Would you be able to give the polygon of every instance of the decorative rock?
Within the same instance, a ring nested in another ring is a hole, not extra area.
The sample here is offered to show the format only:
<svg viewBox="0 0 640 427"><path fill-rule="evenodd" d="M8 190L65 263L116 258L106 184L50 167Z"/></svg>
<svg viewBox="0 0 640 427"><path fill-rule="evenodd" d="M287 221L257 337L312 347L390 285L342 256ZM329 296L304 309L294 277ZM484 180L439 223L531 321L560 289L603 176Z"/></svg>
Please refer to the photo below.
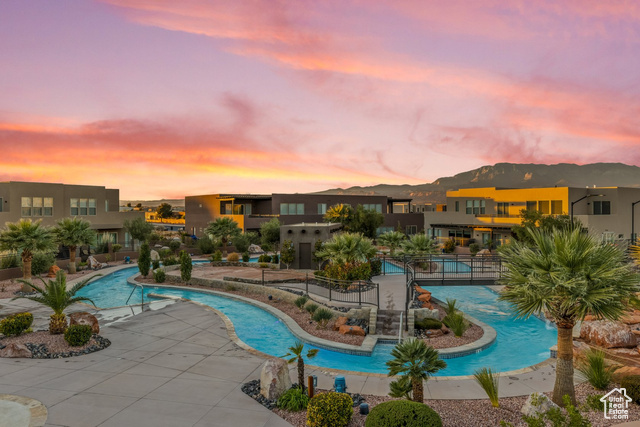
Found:
<svg viewBox="0 0 640 427"><path fill-rule="evenodd" d="M7 346L0 350L0 357L13 358L32 358L32 353L26 346L22 344L11 343L7 345Z"/></svg>
<svg viewBox="0 0 640 427"><path fill-rule="evenodd" d="M637 348L632 349L622 348L615 348L611 350L614 354L625 357L631 357L635 358L640 357L640 353L639 353Z"/></svg>
<svg viewBox="0 0 640 427"><path fill-rule="evenodd" d="M100 330L98 321L96 317L89 313L85 312L77 312L69 315L70 321L70 325L87 325L91 326L92 333L98 334Z"/></svg>
<svg viewBox="0 0 640 427"><path fill-rule="evenodd" d="M544 413L553 408L558 408L558 406L549 399L546 395L537 393L533 392L535 393L530 394L527 400L521 410L521 413L526 416L533 417L537 416L540 413Z"/></svg>
<svg viewBox="0 0 640 427"><path fill-rule="evenodd" d="M427 294L431 295L431 292L417 285L415 285L414 288L417 293L422 294Z"/></svg>
<svg viewBox="0 0 640 427"><path fill-rule="evenodd" d="M424 335L425 335L429 338L435 338L441 336L445 334L443 330L441 329L430 329L424 331Z"/></svg>
<svg viewBox="0 0 640 427"><path fill-rule="evenodd" d="M433 305L429 302L423 302L422 304L422 308L426 308L428 309L433 310Z"/></svg>
<svg viewBox="0 0 640 427"><path fill-rule="evenodd" d="M630 314L626 314L628 315L623 316L621 320L620 321L628 325L640 323L640 315Z"/></svg>
<svg viewBox="0 0 640 427"><path fill-rule="evenodd" d="M619 381L623 378L629 376L636 376L640 375L640 367L624 366L615 371L614 375L614 379L615 381Z"/></svg>
<svg viewBox="0 0 640 427"><path fill-rule="evenodd" d="M431 299L431 293L425 293L418 296L418 300L424 302L429 302Z"/></svg>
<svg viewBox="0 0 640 427"><path fill-rule="evenodd" d="M152 261L159 261L160 259L159 253L155 250L151 250L150 253L150 257Z"/></svg>
<svg viewBox="0 0 640 427"><path fill-rule="evenodd" d="M335 331L339 331L342 326L346 325L348 318L343 316L337 318L333 326L333 330Z"/></svg>
<svg viewBox="0 0 640 427"><path fill-rule="evenodd" d="M339 327L339 332L344 335L349 335L364 336L366 335L364 330L360 327L358 326L354 326L344 325Z"/></svg>
<svg viewBox="0 0 640 427"><path fill-rule="evenodd" d="M47 276L47 277L51 278L55 278L56 276L57 271L61 270L60 269L57 265L53 265L49 270Z"/></svg>
<svg viewBox="0 0 640 427"><path fill-rule="evenodd" d="M260 384L260 394L270 400L275 400L277 399L292 386L287 362L285 360L278 358L273 358L268 360L264 363L261 371Z"/></svg>
<svg viewBox="0 0 640 427"><path fill-rule="evenodd" d="M587 342L606 348L620 348L618 347L629 348L637 346L637 339L628 326L617 322L601 320L602 321L588 321L582 322L580 333L580 337Z"/></svg>
<svg viewBox="0 0 640 427"><path fill-rule="evenodd" d="M585 321L590 321L599 320L595 317L597 316L591 315L586 315L584 319L582 320Z"/></svg>
<svg viewBox="0 0 640 427"><path fill-rule="evenodd" d="M437 309L433 310L420 308L421 309L414 309L415 317L415 321L420 321L426 318L436 319L440 319L439 312Z"/></svg>

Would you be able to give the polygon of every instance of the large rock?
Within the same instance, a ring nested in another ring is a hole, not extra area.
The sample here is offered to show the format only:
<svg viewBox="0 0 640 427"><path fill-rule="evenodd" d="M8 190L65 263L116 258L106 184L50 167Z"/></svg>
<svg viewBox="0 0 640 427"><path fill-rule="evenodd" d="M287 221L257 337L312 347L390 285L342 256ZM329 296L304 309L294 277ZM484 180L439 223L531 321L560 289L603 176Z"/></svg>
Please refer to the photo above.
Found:
<svg viewBox="0 0 640 427"><path fill-rule="evenodd" d="M431 292L417 285L415 285L414 288L417 293L422 294L431 294Z"/></svg>
<svg viewBox="0 0 640 427"><path fill-rule="evenodd" d="M150 259L153 261L159 261L160 259L159 253L155 250L151 250L150 253Z"/></svg>
<svg viewBox="0 0 640 427"><path fill-rule="evenodd" d="M415 316L415 320L418 321L422 320L426 318L438 319L440 318L438 309L431 310L431 309L422 308L420 309L414 309Z"/></svg>
<svg viewBox="0 0 640 427"><path fill-rule="evenodd" d="M0 350L0 357L11 358L32 358L32 352L23 344L11 343L7 345L7 346Z"/></svg>
<svg viewBox="0 0 640 427"><path fill-rule="evenodd" d="M604 320L598 321L588 321L582 322L580 333L580 337L587 342L606 348L629 348L637 346L637 339L628 326L622 323Z"/></svg>
<svg viewBox="0 0 640 427"><path fill-rule="evenodd" d="M342 326L346 325L348 318L343 316L337 318L333 326L333 330L335 331L339 331Z"/></svg>
<svg viewBox="0 0 640 427"><path fill-rule="evenodd" d="M539 393L535 393L530 394L527 400L521 410L522 414L529 417L535 417L540 413L544 413L553 408L559 407L549 399L546 395Z"/></svg>
<svg viewBox="0 0 640 427"><path fill-rule="evenodd" d="M288 363L284 360L279 358L272 358L265 362L262 367L260 379L260 394L267 399L272 400L278 399L282 394L291 388L292 384L289 373Z"/></svg>
<svg viewBox="0 0 640 427"><path fill-rule="evenodd" d="M100 331L98 320L96 317L89 313L85 312L76 312L78 313L73 313L69 315L70 321L70 325L87 325L91 326L92 333L98 334Z"/></svg>
<svg viewBox="0 0 640 427"><path fill-rule="evenodd" d="M51 266L48 272L47 277L51 278L55 278L57 273L60 269L57 265L52 265L54 266Z"/></svg>
<svg viewBox="0 0 640 427"><path fill-rule="evenodd" d="M355 326L343 325L344 326L340 326L339 331L342 334L347 335L364 336L366 335L364 330L360 327L359 326Z"/></svg>
<svg viewBox="0 0 640 427"><path fill-rule="evenodd" d="M423 293L425 294L421 294L418 296L418 300L422 302L430 302L431 298L431 293Z"/></svg>

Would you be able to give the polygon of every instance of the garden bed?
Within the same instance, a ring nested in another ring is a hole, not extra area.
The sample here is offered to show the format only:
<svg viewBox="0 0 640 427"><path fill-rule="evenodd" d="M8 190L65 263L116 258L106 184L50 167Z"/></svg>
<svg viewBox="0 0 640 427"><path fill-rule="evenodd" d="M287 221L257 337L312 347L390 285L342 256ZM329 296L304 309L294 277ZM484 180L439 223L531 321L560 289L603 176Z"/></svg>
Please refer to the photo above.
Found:
<svg viewBox="0 0 640 427"><path fill-rule="evenodd" d="M65 340L63 334L57 334L53 335L46 331L37 331L29 333L23 334L16 336L0 338L0 349L10 344L21 344L26 346L32 353L32 358L44 359L45 358L61 358L78 356L95 352L106 348L111 344L109 340L98 335L94 334L88 343L82 346L70 346Z"/></svg>
<svg viewBox="0 0 640 427"><path fill-rule="evenodd" d="M434 348L439 349L450 348L465 345L476 341L484 335L484 330L479 326L473 323L470 323L470 327L465 331L461 337L455 337L452 331L447 334L433 338L428 337L426 333L427 330L421 330L415 329L414 334L417 338L423 339L426 344ZM441 322L445 315L445 309L440 305L432 302L433 307L439 311L439 319Z"/></svg>

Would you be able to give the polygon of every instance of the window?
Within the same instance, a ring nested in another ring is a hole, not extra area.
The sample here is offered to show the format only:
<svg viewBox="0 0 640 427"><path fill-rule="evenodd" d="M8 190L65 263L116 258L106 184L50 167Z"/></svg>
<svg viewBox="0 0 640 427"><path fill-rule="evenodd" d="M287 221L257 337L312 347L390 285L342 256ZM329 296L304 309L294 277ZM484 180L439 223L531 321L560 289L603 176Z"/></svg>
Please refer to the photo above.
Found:
<svg viewBox="0 0 640 427"><path fill-rule="evenodd" d="M370 210L375 211L379 213L382 213L382 209L381 204L364 204L362 205L365 210Z"/></svg>
<svg viewBox="0 0 640 427"><path fill-rule="evenodd" d="M131 238L131 236L129 232L125 232L125 242L124 246L128 248L131 244L132 243ZM202 233L202 228L200 230Z"/></svg>
<svg viewBox="0 0 640 427"><path fill-rule="evenodd" d="M74 198L70 199L70 212L71 216L75 216L79 215L79 199L75 199Z"/></svg>
<svg viewBox="0 0 640 427"><path fill-rule="evenodd" d="M539 211L543 214L547 215L550 214L550 208L549 201L538 201L538 211Z"/></svg>
<svg viewBox="0 0 640 427"><path fill-rule="evenodd" d="M417 225L407 225L405 230L407 235L413 235L417 233Z"/></svg>
<svg viewBox="0 0 640 427"><path fill-rule="evenodd" d="M505 217L509 216L509 203L507 202L498 202L496 205L496 210L497 216Z"/></svg>
<svg viewBox="0 0 640 427"><path fill-rule="evenodd" d="M88 203L87 199L79 199L79 214L82 215L86 216L88 212Z"/></svg>
<svg viewBox="0 0 640 427"><path fill-rule="evenodd" d="M466 214L472 214L473 212L473 201L471 200L467 200L466 203Z"/></svg>
<svg viewBox="0 0 640 427"><path fill-rule="evenodd" d="M88 215L90 215L95 216L97 213L96 203L96 199L88 199L88 207L89 207L88 211Z"/></svg>
<svg viewBox="0 0 640 427"><path fill-rule="evenodd" d="M49 197L45 197L43 205L44 205L43 211L43 215L49 217L53 216L53 198Z"/></svg>
<svg viewBox="0 0 640 427"><path fill-rule="evenodd" d="M486 203L485 200L467 200L466 203L466 214L475 214L473 215L485 214L485 207Z"/></svg>
<svg viewBox="0 0 640 427"><path fill-rule="evenodd" d="M593 214L596 215L610 215L611 213L611 206L610 201L594 201L593 204Z"/></svg>
<svg viewBox="0 0 640 427"><path fill-rule="evenodd" d="M327 204L325 203L318 203L318 214L322 215L326 214L327 208Z"/></svg>
<svg viewBox="0 0 640 427"><path fill-rule="evenodd" d="M105 200L105 212L109 212L109 201L107 200Z"/></svg>
<svg viewBox="0 0 640 427"><path fill-rule="evenodd" d="M32 216L42 217L43 213L43 198L41 197L36 197L32 198Z"/></svg>
<svg viewBox="0 0 640 427"><path fill-rule="evenodd" d="M537 202L535 201L526 201L526 210L529 211L535 211L537 208Z"/></svg>
<svg viewBox="0 0 640 427"><path fill-rule="evenodd" d="M395 230L394 227L378 227L376 232L378 236L385 233L389 232L393 232Z"/></svg>
<svg viewBox="0 0 640 427"><path fill-rule="evenodd" d="M302 203L281 203L280 206L280 215L304 215L304 204Z"/></svg>
<svg viewBox="0 0 640 427"><path fill-rule="evenodd" d="M455 201L455 212L459 212L459 207L460 209L459 203L460 205L459 201Z"/></svg>
<svg viewBox="0 0 640 427"><path fill-rule="evenodd" d="M96 199L79 199L71 198L70 201L70 214L73 216L83 216L90 215L95 216L97 213L96 205L97 207Z"/></svg>
<svg viewBox="0 0 640 427"><path fill-rule="evenodd" d="M559 215L563 213L562 204L562 200L552 200L551 203L551 214L555 215Z"/></svg>
<svg viewBox="0 0 640 427"><path fill-rule="evenodd" d="M22 197L21 200L21 216L24 217L31 217L32 215L32 199L29 197Z"/></svg>

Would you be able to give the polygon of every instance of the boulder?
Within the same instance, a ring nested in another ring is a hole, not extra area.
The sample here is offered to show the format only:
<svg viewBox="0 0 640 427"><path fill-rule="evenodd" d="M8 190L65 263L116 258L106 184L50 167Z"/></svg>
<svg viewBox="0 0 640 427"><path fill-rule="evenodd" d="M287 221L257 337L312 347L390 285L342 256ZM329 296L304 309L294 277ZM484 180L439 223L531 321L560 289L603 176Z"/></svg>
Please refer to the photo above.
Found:
<svg viewBox="0 0 640 427"><path fill-rule="evenodd" d="M440 318L438 309L432 310L424 308L420 308L422 309L414 309L415 316L415 320L418 321L422 320L426 318L438 319Z"/></svg>
<svg viewBox="0 0 640 427"><path fill-rule="evenodd" d="M267 399L272 400L278 399L282 394L291 388L292 384L289 373L289 368L287 363L285 360L278 358L272 358L265 362L262 367L260 379L260 394Z"/></svg>
<svg viewBox="0 0 640 427"><path fill-rule="evenodd" d="M449 333L451 331L443 324L442 328L441 329L441 330L445 335Z"/></svg>
<svg viewBox="0 0 640 427"><path fill-rule="evenodd" d="M0 357L13 358L32 358L32 352L23 344L11 343L7 345L7 346L0 350Z"/></svg>
<svg viewBox="0 0 640 427"><path fill-rule="evenodd" d="M418 300L422 302L429 302L431 299L431 293L424 293L426 294L421 294L418 296Z"/></svg>
<svg viewBox="0 0 640 427"><path fill-rule="evenodd" d="M549 399L546 395L539 393L535 393L530 394L527 400L521 410L521 412L524 416L533 417L537 416L540 413L544 413L553 408L558 408L558 406Z"/></svg>
<svg viewBox="0 0 640 427"><path fill-rule="evenodd" d="M637 348L630 349L628 348L613 348L615 349L611 349L611 352L619 356L626 357L636 358L640 357L640 353L639 353Z"/></svg>
<svg viewBox="0 0 640 427"><path fill-rule="evenodd" d="M152 261L159 261L160 259L159 253L155 250L151 250L150 253L150 257Z"/></svg>
<svg viewBox="0 0 640 427"><path fill-rule="evenodd" d="M87 325L91 326L92 333L98 334L100 330L98 321L96 317L89 313L85 312L77 312L69 315L70 321L69 325Z"/></svg>
<svg viewBox="0 0 640 427"><path fill-rule="evenodd" d="M47 276L47 277L51 278L55 278L57 273L60 269L57 265L53 265L49 270Z"/></svg>
<svg viewBox="0 0 640 427"><path fill-rule="evenodd" d="M580 337L587 342L606 348L628 348L635 347L637 343L636 335L633 334L628 326L622 323L605 320L589 321L582 322L580 333Z"/></svg>
<svg viewBox="0 0 640 427"><path fill-rule="evenodd" d="M415 285L414 288L417 293L422 294L431 294L431 292L419 286Z"/></svg>
<svg viewBox="0 0 640 427"><path fill-rule="evenodd" d="M433 305L429 302L423 302L422 304L422 308L426 308L430 310L433 310Z"/></svg>
<svg viewBox="0 0 640 427"><path fill-rule="evenodd" d="M430 338L435 338L443 335L446 333L441 329L431 329L423 331L425 335L426 336Z"/></svg>
<svg viewBox="0 0 640 427"><path fill-rule="evenodd" d="M345 335L366 336L365 332L361 327L357 326L342 325L339 329L340 333Z"/></svg>
<svg viewBox="0 0 640 427"><path fill-rule="evenodd" d="M640 315L630 314L626 314L626 315L622 317L620 321L625 324L629 325L636 324L640 323Z"/></svg>
<svg viewBox="0 0 640 427"><path fill-rule="evenodd" d="M618 382L623 378L629 376L639 376L640 374L640 368L638 367L628 366L624 366L616 370L613 376L614 381L618 381Z"/></svg>
<svg viewBox="0 0 640 427"><path fill-rule="evenodd" d="M348 318L343 316L337 318L333 326L333 330L335 331L339 331L342 326L346 325Z"/></svg>

